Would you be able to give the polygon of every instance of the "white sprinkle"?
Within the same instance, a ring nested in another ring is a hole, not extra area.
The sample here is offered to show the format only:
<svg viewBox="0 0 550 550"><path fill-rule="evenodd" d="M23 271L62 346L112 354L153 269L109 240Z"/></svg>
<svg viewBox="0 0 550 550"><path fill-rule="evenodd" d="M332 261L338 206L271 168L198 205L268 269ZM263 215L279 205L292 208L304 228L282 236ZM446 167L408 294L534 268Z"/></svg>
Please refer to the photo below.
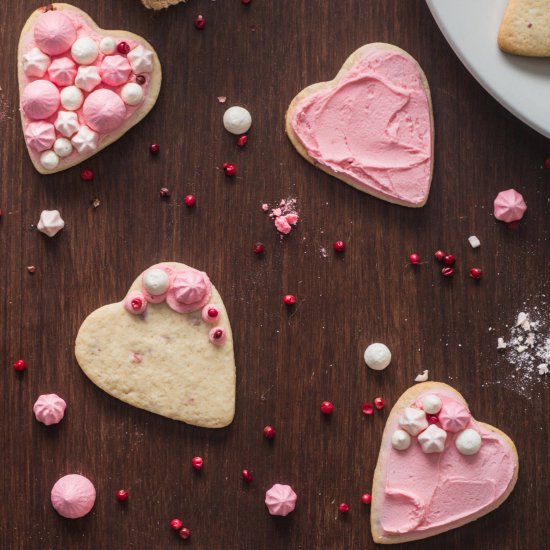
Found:
<svg viewBox="0 0 550 550"><path fill-rule="evenodd" d="M550 371L548 367L548 365L543 363L543 364L538 365L537 367L539 375L541 375L548 374Z"/></svg>
<svg viewBox="0 0 550 550"><path fill-rule="evenodd" d="M424 370L422 374L417 375L415 378L415 382L426 382L428 379L428 370Z"/></svg>
<svg viewBox="0 0 550 550"><path fill-rule="evenodd" d="M478 248L480 245L481 244L479 239L477 236L473 235L468 238L468 240L472 248Z"/></svg>
<svg viewBox="0 0 550 550"><path fill-rule="evenodd" d="M507 345L502 337L499 337L497 341L497 349L506 349Z"/></svg>
<svg viewBox="0 0 550 550"><path fill-rule="evenodd" d="M527 314L523 312L520 312L517 317L515 326L519 326L523 324L528 318Z"/></svg>
<svg viewBox="0 0 550 550"><path fill-rule="evenodd" d="M516 347L516 351L519 353L523 353L524 351L528 349L528 347L524 345L520 345Z"/></svg>

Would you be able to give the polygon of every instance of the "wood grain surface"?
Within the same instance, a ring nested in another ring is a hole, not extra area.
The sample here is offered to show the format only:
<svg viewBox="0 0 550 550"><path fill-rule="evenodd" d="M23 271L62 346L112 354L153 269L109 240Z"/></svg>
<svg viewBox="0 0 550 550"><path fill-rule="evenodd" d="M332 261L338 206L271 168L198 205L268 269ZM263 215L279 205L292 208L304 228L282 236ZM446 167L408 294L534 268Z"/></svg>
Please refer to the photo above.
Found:
<svg viewBox="0 0 550 550"><path fill-rule="evenodd" d="M163 62L164 84L156 107L142 123L87 163L97 175L93 183L81 182L78 167L50 177L36 174L26 152L19 119L16 77L16 49L19 31L37 3L27 0L0 2L0 133L1 137L0 226L0 339L1 377L0 548L9 550L158 548L233 549L372 549L368 508L360 503L361 494L369 490L387 410L366 418L360 404L382 394L389 408L424 368L432 379L450 383L464 395L476 417L500 428L515 440L521 461L518 487L500 509L472 524L425 541L403 545L409 549L547 549L550 469L548 457L549 385L538 381L526 395L504 381L511 367L495 346L526 300L533 306L548 289L550 171L541 168L550 148L546 140L510 115L481 88L453 54L421 0L255 0L246 8L237 0L193 0L158 13L146 10L138 0L77 0L102 28L126 28L149 39ZM144 412L113 399L94 386L81 371L72 352L80 322L97 307L121 299L138 272L163 259L181 261L206 271L224 298L234 329L237 369L237 412L232 426L221 430L199 429ZM309 83L332 78L352 50L372 41L392 42L410 52L422 65L431 86L436 126L435 173L429 202L419 211L398 207L364 195L312 167L299 156L284 135L284 113L291 98ZM68 473L82 473L92 480L99 494L93 511L82 520L64 520L52 509L48 495L57 478ZM491 217L495 193L513 186L524 194L530 209L517 231L511 231ZM282 241L259 205L295 196L302 218L296 230ZM220 122L225 108L235 103L250 108L254 120L247 148L239 150ZM275 482L292 483L299 496L297 510L287 518L270 518L263 503L265 490ZM47 428L34 420L32 406L39 393L58 392L68 403L67 415L59 426ZM391 367L378 374L365 368L361 353L372 341L384 341L394 353ZM67 226L51 240L34 229L41 210L59 208ZM443 280L431 254L440 247L458 257L455 279ZM168 521L180 515L193 537L184 542L168 529ZM239 175L230 181L219 169L224 162L235 162ZM298 306L287 311L280 299L287 291L297 294ZM318 412L323 399L332 400L336 410L329 420ZM263 425L274 424L278 435L271 444L261 436ZM473 264L483 268L484 279L476 283L466 275ZM339 238L348 242L345 255L335 256L331 243ZM251 254L251 245L260 239L267 245L263 258ZM114 498L119 488L128 488L131 497L123 507ZM413 269L406 263L410 252L417 252L425 262ZM205 459L204 471L196 473L189 462L197 454ZM240 478L243 467L253 470L255 481L246 487ZM21 357L30 365L20 376L10 366ZM192 26L198 13L207 19L202 33ZM147 146L158 141L162 154L151 159ZM483 241L474 252L466 240L473 233ZM198 196L194 210L183 205L187 193ZM158 198L163 185L173 190L169 201ZM337 513L340 501L351 504L347 517ZM216 96L228 96L224 106Z"/></svg>

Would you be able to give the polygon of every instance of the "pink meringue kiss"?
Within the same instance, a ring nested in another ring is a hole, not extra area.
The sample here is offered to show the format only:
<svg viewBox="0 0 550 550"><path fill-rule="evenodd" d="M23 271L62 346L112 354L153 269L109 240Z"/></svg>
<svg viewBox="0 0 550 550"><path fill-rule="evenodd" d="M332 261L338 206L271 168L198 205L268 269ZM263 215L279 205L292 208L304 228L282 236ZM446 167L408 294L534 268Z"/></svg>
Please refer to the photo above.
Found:
<svg viewBox="0 0 550 550"><path fill-rule="evenodd" d="M211 295L211 284L207 274L191 268L186 270L175 272L173 278L170 288L167 293L166 298L166 302L170 308L179 313L187 313L198 310L207 304Z"/></svg>
<svg viewBox="0 0 550 550"><path fill-rule="evenodd" d="M130 291L126 296L124 300L124 308L129 312L135 315L143 314L146 310L148 302L144 293L140 291Z"/></svg>
<svg viewBox="0 0 550 550"><path fill-rule="evenodd" d="M440 424L443 429L450 432L457 432L466 428L471 420L471 414L465 407L456 401L451 401L446 403L439 413L438 418Z"/></svg>
<svg viewBox="0 0 550 550"><path fill-rule="evenodd" d="M27 145L34 151L41 152L52 148L56 138L55 128L51 123L43 121L29 123L24 134Z"/></svg>
<svg viewBox="0 0 550 550"><path fill-rule="evenodd" d="M112 131L119 127L124 120L126 113L126 108L122 99L113 91L106 89L99 89L89 94L85 100L83 106L83 115L89 127L99 133L107 133Z"/></svg>
<svg viewBox="0 0 550 550"><path fill-rule="evenodd" d="M77 474L70 474L61 478L56 482L51 491L51 501L52 505L58 514L66 518L73 519L80 518L88 514L94 505L96 497L96 491L94 486L88 478Z"/></svg>
<svg viewBox="0 0 550 550"><path fill-rule="evenodd" d="M58 424L63 418L66 407L66 403L62 398L55 394L43 394L38 398L33 407L33 411L37 420L47 426L54 424Z"/></svg>
<svg viewBox="0 0 550 550"><path fill-rule="evenodd" d="M203 321L209 323L217 323L221 316L221 312L219 308L212 304L208 304L202 309L201 316Z"/></svg>
<svg viewBox="0 0 550 550"><path fill-rule="evenodd" d="M100 72L102 80L104 83L110 86L119 86L126 83L131 72L131 67L126 57L119 55L110 55L104 57L100 67Z"/></svg>
<svg viewBox="0 0 550 550"><path fill-rule="evenodd" d="M266 492L265 499L265 503L271 515L286 516L295 509L297 499L297 495L289 485L275 484Z"/></svg>
<svg viewBox="0 0 550 550"><path fill-rule="evenodd" d="M497 196L494 200L494 216L496 219L507 223L521 220L527 208L527 206L521 194L512 188L504 191L499 192Z"/></svg>
<svg viewBox="0 0 550 550"><path fill-rule="evenodd" d="M36 43L40 50L49 55L59 55L67 51L72 45L77 37L75 28L69 17L56 10L47 11L39 16L34 28L34 38Z"/></svg>
<svg viewBox="0 0 550 550"><path fill-rule="evenodd" d="M58 86L63 87L73 85L77 73L77 69L73 60L67 57L62 57L53 60L48 69L48 74L51 81Z"/></svg>
<svg viewBox="0 0 550 550"><path fill-rule="evenodd" d="M221 327L215 327L209 331L209 339L212 344L221 346L221 345L225 344L227 336L225 330Z"/></svg>
<svg viewBox="0 0 550 550"><path fill-rule="evenodd" d="M53 115L58 109L60 101L60 93L57 87L49 80L36 80L30 83L24 88L21 100L21 107L24 112L29 118L38 120L47 118Z"/></svg>

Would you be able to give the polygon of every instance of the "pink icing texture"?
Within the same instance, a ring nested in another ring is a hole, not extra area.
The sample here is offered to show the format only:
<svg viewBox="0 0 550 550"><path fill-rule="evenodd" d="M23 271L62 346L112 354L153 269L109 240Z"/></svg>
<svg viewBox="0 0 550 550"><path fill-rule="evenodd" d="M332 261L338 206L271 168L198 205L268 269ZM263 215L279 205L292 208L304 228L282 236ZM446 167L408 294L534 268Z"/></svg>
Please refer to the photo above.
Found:
<svg viewBox="0 0 550 550"><path fill-rule="evenodd" d="M36 420L48 426L50 425L59 423L63 418L66 407L66 403L62 398L55 394L43 394L38 398L33 407L33 411L35 415Z"/></svg>
<svg viewBox="0 0 550 550"><path fill-rule="evenodd" d="M521 220L527 208L527 206L521 194L512 188L505 191L501 191L494 200L494 215L496 219L507 223Z"/></svg>
<svg viewBox="0 0 550 550"><path fill-rule="evenodd" d="M333 87L326 88L304 98L293 111L291 122L293 130L311 158L335 172L347 177L358 188L370 190L391 200L396 200L408 206L421 206L426 201L431 181L432 149L431 108L417 64L401 53L385 50L366 51Z"/></svg>
<svg viewBox="0 0 550 550"><path fill-rule="evenodd" d="M54 508L60 515L66 518L73 519L79 518L88 514L92 508L95 502L96 494L95 488L91 481L85 477L77 474L70 474L61 478L56 482L51 491L51 501Z"/></svg>
<svg viewBox="0 0 550 550"><path fill-rule="evenodd" d="M421 532L447 525L477 513L481 513L503 495L514 475L516 464L512 451L502 438L480 426L468 413L468 420L465 427L476 430L482 437L481 448L475 455L461 455L454 444L458 433L448 431L444 451L440 453L425 454L418 441L413 441L407 450L397 450L390 446L384 473L385 490L382 496L380 520L382 531L390 535ZM426 392L438 395L443 403L440 419L447 409L454 413L467 411L452 394L441 392ZM396 420L389 428L392 432L399 427ZM425 395L421 395L415 406L419 406Z"/></svg>
<svg viewBox="0 0 550 550"><path fill-rule="evenodd" d="M186 270L175 272L169 289L166 296L166 301L170 308L180 313L186 313L194 311L203 307L208 303L211 295L211 284L206 274L190 268Z"/></svg>
<svg viewBox="0 0 550 550"><path fill-rule="evenodd" d="M266 492L265 499L265 503L271 515L286 516L294 510L297 502L297 496L291 486L280 484L275 484Z"/></svg>

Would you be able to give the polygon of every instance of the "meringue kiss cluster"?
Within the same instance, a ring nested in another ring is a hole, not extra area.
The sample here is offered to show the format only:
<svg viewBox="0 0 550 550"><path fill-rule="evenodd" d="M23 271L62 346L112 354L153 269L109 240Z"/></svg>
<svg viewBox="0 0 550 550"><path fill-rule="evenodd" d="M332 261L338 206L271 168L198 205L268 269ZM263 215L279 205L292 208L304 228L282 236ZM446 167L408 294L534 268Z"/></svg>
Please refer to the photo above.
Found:
<svg viewBox="0 0 550 550"><path fill-rule="evenodd" d="M47 170L55 170L62 159L74 160L78 155L88 156L98 150L103 136L118 129L142 102L147 91L148 79L143 76L153 71L155 61L153 52L130 40L126 42L109 37L102 37L91 29L86 21L80 14L67 10L54 10L41 13L27 39L26 50L22 58L22 68L26 83L21 96L21 109L24 116L25 139L30 151L40 155L40 163Z"/></svg>
<svg viewBox="0 0 550 550"><path fill-rule="evenodd" d="M472 455L477 453L481 447L482 442L479 432L469 426L473 420L470 413L459 401L449 400L443 401L438 395L428 394L412 406L405 408L399 419L399 428L393 432L391 440L392 446L399 451L406 451L411 445L411 437L416 437L424 453L440 453L444 452L448 434L455 435L454 444L461 455Z"/></svg>
<svg viewBox="0 0 550 550"><path fill-rule="evenodd" d="M135 315L145 314L148 304L157 304L165 301L168 306L177 313L191 313L200 309L202 321L213 325L220 319L221 311L219 307L209 303L212 291L212 285L206 273L191 268L176 270L164 264L160 264L149 269L142 276L142 290L132 290L126 295L124 306L127 311ZM214 326L209 333L209 339L212 344L223 345L226 340L226 330L219 326Z"/></svg>

